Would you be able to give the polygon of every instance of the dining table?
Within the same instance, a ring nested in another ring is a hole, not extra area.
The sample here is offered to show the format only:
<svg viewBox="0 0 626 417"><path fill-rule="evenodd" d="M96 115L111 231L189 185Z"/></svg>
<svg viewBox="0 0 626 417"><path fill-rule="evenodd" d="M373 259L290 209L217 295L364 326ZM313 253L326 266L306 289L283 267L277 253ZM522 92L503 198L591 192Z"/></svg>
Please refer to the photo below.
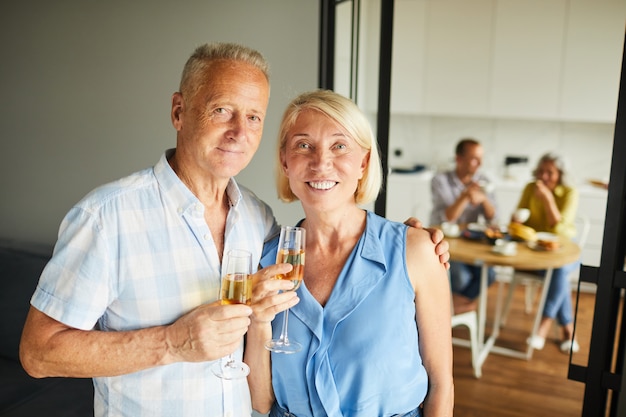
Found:
<svg viewBox="0 0 626 417"><path fill-rule="evenodd" d="M461 236L452 238L446 237L449 244L450 260L464 263L481 267L480 290L478 308L478 352L476 365L480 368L489 354L495 353L528 360L532 357L533 347L527 343L523 349L517 349L495 345L500 332L502 311L500 294L498 294L492 332L485 340L487 304L488 300L488 268L492 266L510 267L517 270L532 271L545 271L543 285L532 327L528 336L536 335L542 316L543 309L554 269L576 261L580 258L581 251L578 245L569 239L559 238L560 246L554 250L541 250L532 242L517 242L514 254L504 254L494 250L495 246L486 239L469 239Z"/></svg>

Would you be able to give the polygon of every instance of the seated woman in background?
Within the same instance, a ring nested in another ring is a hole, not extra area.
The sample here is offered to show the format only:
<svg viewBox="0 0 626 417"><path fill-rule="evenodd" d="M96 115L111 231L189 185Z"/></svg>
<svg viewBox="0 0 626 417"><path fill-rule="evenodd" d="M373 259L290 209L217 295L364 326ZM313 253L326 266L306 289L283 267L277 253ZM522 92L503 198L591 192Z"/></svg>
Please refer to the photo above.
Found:
<svg viewBox="0 0 626 417"><path fill-rule="evenodd" d="M570 239L574 237L576 231L574 223L579 199L577 190L566 183L565 163L562 157L554 153L547 153L541 157L533 173L535 181L526 185L517 207L530 209L530 215L524 224L534 229L538 232L549 232ZM560 350L565 353L569 353L570 349L576 353L579 349L578 343L573 338L573 313L569 277L570 273L580 266L578 261L554 270L546 300L542 318L537 334L528 341L534 349L542 349L552 324L555 319L562 328L562 340L560 344Z"/></svg>
<svg viewBox="0 0 626 417"><path fill-rule="evenodd" d="M262 412L271 407L270 416L405 416L452 417L453 392L449 286L445 267L440 263L428 232L385 219L359 207L377 197L381 186L382 172L376 142L366 117L352 101L331 91L320 90L300 95L289 104L281 122L277 158L279 198L287 202L300 200L306 216L298 225L306 229L306 262L303 282L297 291L300 302L292 308L289 317L289 335L304 346L300 352L292 354L271 353L248 340L247 351L251 371L249 380L254 408ZM265 252L271 245L265 245L262 267L276 261L275 241L274 248ZM280 333L282 318L279 314L273 324L274 337ZM267 339L271 338L271 328L267 322Z"/></svg>

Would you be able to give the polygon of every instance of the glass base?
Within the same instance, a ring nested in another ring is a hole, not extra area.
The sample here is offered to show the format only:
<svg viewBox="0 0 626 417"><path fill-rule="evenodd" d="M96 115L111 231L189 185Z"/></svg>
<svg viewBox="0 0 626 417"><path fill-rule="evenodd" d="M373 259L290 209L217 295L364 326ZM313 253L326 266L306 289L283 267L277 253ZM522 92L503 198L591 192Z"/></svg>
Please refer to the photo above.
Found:
<svg viewBox="0 0 626 417"><path fill-rule="evenodd" d="M275 353L282 353L289 354L298 352L302 349L302 345L297 342L292 341L288 341L277 339L266 342L265 347L266 349Z"/></svg>
<svg viewBox="0 0 626 417"><path fill-rule="evenodd" d="M250 368L245 363L237 361L232 360L222 359L216 363L211 367L211 371L217 376L223 379L227 379L228 380L242 378L246 377L250 373Z"/></svg>

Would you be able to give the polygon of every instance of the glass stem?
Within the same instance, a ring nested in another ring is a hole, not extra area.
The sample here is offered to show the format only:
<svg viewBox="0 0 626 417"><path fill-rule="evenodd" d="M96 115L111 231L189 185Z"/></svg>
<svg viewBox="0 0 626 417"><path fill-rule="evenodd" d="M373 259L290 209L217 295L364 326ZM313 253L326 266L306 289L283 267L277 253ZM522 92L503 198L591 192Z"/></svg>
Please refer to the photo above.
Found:
<svg viewBox="0 0 626 417"><path fill-rule="evenodd" d="M281 333L280 340L282 340L284 345L288 345L289 344L288 333L287 328L288 330L288 321L289 309L285 310L284 315L283 325Z"/></svg>

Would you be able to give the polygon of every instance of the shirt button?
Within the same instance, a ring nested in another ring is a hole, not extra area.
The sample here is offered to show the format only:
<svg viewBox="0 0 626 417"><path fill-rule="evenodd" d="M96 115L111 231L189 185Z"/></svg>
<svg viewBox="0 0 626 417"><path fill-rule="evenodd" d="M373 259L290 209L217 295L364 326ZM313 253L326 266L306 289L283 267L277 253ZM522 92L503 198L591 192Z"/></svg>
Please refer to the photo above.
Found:
<svg viewBox="0 0 626 417"><path fill-rule="evenodd" d="M178 214L182 214L183 212L184 211L182 207L179 207L177 210Z"/></svg>
<svg viewBox="0 0 626 417"><path fill-rule="evenodd" d="M209 234L205 234L204 237L205 240L209 240L210 239L210 235Z"/></svg>

